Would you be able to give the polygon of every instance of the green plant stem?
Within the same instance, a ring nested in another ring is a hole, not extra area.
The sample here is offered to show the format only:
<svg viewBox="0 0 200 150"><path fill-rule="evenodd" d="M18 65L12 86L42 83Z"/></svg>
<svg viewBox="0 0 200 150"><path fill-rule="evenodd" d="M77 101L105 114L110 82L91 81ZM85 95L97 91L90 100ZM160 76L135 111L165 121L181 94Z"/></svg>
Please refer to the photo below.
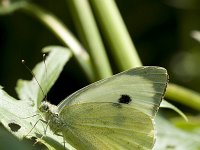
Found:
<svg viewBox="0 0 200 150"><path fill-rule="evenodd" d="M111 68L106 54L106 50L105 49L99 32L93 15L89 4L88 0L66 0L71 12L77 30L82 42L88 51L90 55L96 71L97 80L111 76L112 74Z"/></svg>
<svg viewBox="0 0 200 150"><path fill-rule="evenodd" d="M121 16L117 7L114 0L90 0L90 2L93 7L101 27L103 31L103 33L109 44L111 48L111 52L113 59L115 59L116 64L119 70L122 71L135 67L142 66L142 64L136 50L129 34Z"/></svg>
<svg viewBox="0 0 200 150"><path fill-rule="evenodd" d="M36 18L41 22L47 27L51 30L51 31L65 46L69 47L72 52L74 55L77 61L85 73L88 78L91 82L95 81L95 77L93 69L91 60L88 54L78 41L73 35L66 27L57 17L43 9L31 3L27 3L29 4L23 6L22 8L25 12L30 14Z"/></svg>
<svg viewBox="0 0 200 150"><path fill-rule="evenodd" d="M173 84L169 84L167 88L166 94L166 98L179 103L185 105L194 109L200 111L200 94L196 92L191 90L178 85Z"/></svg>

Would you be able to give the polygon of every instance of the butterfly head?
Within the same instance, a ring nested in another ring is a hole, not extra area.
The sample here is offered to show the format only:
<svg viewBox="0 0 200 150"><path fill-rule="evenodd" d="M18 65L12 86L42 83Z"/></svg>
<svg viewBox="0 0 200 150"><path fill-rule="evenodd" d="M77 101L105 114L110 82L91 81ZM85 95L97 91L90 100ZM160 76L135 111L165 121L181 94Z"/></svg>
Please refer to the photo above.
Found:
<svg viewBox="0 0 200 150"><path fill-rule="evenodd" d="M40 106L39 108L40 112L41 112L47 115L48 114L58 114L58 110L57 106L53 105L46 101L43 101Z"/></svg>
<svg viewBox="0 0 200 150"><path fill-rule="evenodd" d="M49 102L43 101L40 106L39 109L42 113L48 112L50 108L50 104L51 105Z"/></svg>

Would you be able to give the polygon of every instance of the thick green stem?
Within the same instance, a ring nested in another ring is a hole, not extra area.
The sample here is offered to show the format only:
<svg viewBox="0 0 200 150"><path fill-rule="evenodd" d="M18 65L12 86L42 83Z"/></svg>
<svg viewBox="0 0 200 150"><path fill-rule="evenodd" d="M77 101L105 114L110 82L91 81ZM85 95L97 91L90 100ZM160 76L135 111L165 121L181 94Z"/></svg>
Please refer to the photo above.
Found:
<svg viewBox="0 0 200 150"><path fill-rule="evenodd" d="M90 6L88 2L88 0L67 0L74 21L79 35L82 41L82 42L88 51L90 55L96 71L97 80L111 76L112 74L111 68L108 60L104 46L102 41L93 15Z"/></svg>
<svg viewBox="0 0 200 150"><path fill-rule="evenodd" d="M78 41L73 35L59 19L55 16L49 12L46 11L41 8L40 7L30 3L26 5L21 9L35 17L47 27L51 30L54 34L64 45L69 47L74 55L79 64L91 82L95 80L95 77L92 65L91 60L88 54Z"/></svg>
<svg viewBox="0 0 200 150"><path fill-rule="evenodd" d="M111 54L112 54L114 59L115 59L116 64L120 71L122 71L135 67L142 66L142 64L129 34L121 16L117 7L114 0L89 0L92 5L96 14L104 35L108 42L111 48Z"/></svg>
<svg viewBox="0 0 200 150"><path fill-rule="evenodd" d="M167 88L166 94L166 98L179 103L187 106L197 110L200 111L200 94L196 92L186 88L182 87L178 85L173 84L169 84Z"/></svg>

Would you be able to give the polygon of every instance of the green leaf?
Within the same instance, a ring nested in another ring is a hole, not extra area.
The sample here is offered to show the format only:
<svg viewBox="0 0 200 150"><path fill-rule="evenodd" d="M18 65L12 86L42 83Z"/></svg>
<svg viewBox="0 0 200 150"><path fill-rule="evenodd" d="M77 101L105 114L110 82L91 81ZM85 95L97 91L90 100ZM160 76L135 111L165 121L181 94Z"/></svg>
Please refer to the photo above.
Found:
<svg viewBox="0 0 200 150"><path fill-rule="evenodd" d="M187 122L183 121L180 117L176 117L171 119L172 123L176 125L174 126L176 126L187 131L192 132L198 133L197 132L200 134L200 116L188 116L188 120L190 121Z"/></svg>
<svg viewBox="0 0 200 150"><path fill-rule="evenodd" d="M156 120L157 137L155 145L153 149L154 150L199 150L200 148L200 134L188 132L183 130L176 127L170 122L166 119L160 115L158 114L156 117L155 122Z"/></svg>
<svg viewBox="0 0 200 150"><path fill-rule="evenodd" d="M0 127L0 139L1 137L0 144L0 149L3 150L15 150L13 149L18 150L36 150L36 149L34 146L33 148L31 144L24 141L22 141L24 142L20 141L5 129L1 126Z"/></svg>
<svg viewBox="0 0 200 150"><path fill-rule="evenodd" d="M160 107L162 108L166 108L171 109L178 113L187 123L188 121L188 119L186 115L179 109L175 106L165 100L164 99L161 103Z"/></svg>
<svg viewBox="0 0 200 150"><path fill-rule="evenodd" d="M6 128L13 134L21 140L25 135L27 138L36 137L38 138L45 134L44 133L46 125L40 121L41 117L37 114L37 107L40 103L44 96L41 92L41 90L38 85L34 78L31 81L19 80L16 89L19 96L20 100L17 100L10 96L0 87L0 121L3 125ZM37 65L33 70L34 73L37 79L45 93L48 92L52 85L54 84L66 63L70 59L71 55L69 50L63 47L53 46L43 48L43 52L50 52L46 59L47 73L46 72L45 66L42 62ZM48 129L46 137L40 140L41 142L51 149L63 149L63 137L55 135ZM65 146L71 148L66 142ZM34 126L37 121L39 122ZM46 75L46 80L45 78Z"/></svg>
<svg viewBox="0 0 200 150"><path fill-rule="evenodd" d="M16 88L16 90L18 94L20 99L28 99L34 101L35 104L37 104L35 108L36 110L40 104L41 100L43 100L44 96L50 89L57 79L63 68L65 64L69 59L71 57L71 53L68 49L67 51L66 48L57 46L48 46L43 49L42 52L47 53L51 51L45 61L46 66L46 70L45 67L44 62L39 63L33 70L33 74L34 73L36 78L41 86L41 87L44 92L43 94L38 84L34 78L30 81L20 80L18 80Z"/></svg>

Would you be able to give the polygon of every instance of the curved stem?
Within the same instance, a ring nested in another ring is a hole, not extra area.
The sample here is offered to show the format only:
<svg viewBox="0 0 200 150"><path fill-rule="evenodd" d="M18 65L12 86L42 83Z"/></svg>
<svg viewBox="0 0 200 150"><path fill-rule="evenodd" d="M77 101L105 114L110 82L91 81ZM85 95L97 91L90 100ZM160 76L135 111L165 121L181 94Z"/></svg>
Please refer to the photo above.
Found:
<svg viewBox="0 0 200 150"><path fill-rule="evenodd" d="M122 18L114 0L90 0L90 2L93 7L94 11L96 14L98 20L103 31L103 34L107 40L109 45L111 48L111 52L112 56L115 61L119 71L123 71L134 67L142 66L142 64L136 50L129 34Z"/></svg>
<svg viewBox="0 0 200 150"><path fill-rule="evenodd" d="M93 82L95 79L94 71L90 57L83 47L81 45L77 39L74 36L59 19L55 16L49 12L46 11L38 6L31 3L27 3L27 5L24 5L22 8L25 12L30 14L36 18L41 22L47 27L51 30L51 31L65 46L69 47L72 52L74 55L77 61L87 76L90 81Z"/></svg>
<svg viewBox="0 0 200 150"><path fill-rule="evenodd" d="M69 7L77 30L82 42L88 51L91 57L91 59L94 65L94 67L96 74L97 80L111 76L112 74L111 66L110 66L106 52L99 32L93 15L88 0L66 0Z"/></svg>

